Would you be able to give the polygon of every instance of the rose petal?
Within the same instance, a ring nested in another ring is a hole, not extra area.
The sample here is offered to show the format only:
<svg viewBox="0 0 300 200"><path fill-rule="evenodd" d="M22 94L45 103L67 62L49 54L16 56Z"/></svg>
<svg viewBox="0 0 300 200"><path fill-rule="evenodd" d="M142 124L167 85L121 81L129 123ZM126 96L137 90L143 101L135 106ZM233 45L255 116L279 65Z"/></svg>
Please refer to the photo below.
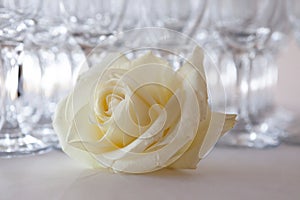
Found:
<svg viewBox="0 0 300 200"><path fill-rule="evenodd" d="M196 94L193 89L185 90L178 90L178 95L176 92L176 99L180 104L181 110L186 111L182 113L182 114L180 123L173 125L178 127L168 134L171 139L168 144L154 152L149 152L145 153L142 151L140 151L144 149L133 149L141 146L145 142L139 138L138 138L127 146L121 149L114 151L105 153L97 156L97 160L101 163L116 171L128 172L133 173L139 173L151 171L164 167L168 166L176 160L188 149L197 133L199 120L200 116L198 115L199 111ZM133 153L137 150L142 152ZM139 162L143 162L142 166ZM144 144L145 147L147 144ZM192 106L189 105L196 105Z"/></svg>
<svg viewBox="0 0 300 200"><path fill-rule="evenodd" d="M67 98L64 98L63 100L58 103L54 117L53 124L54 129L57 134L59 138L60 143L64 152L65 152L71 157L87 165L88 166L97 167L101 167L98 162L94 158L91 153L75 148L67 143L67 136L68 130L70 125L66 119L66 109L65 111L66 106Z"/></svg>
<svg viewBox="0 0 300 200"><path fill-rule="evenodd" d="M74 147L88 152L95 153L110 151L114 150L118 148L113 142L108 139L97 125L91 122L90 117L91 111L88 105L86 105L86 106L79 110L79 112L75 115L73 120L68 131L67 137L65 138L68 144L73 146Z"/></svg>
<svg viewBox="0 0 300 200"><path fill-rule="evenodd" d="M202 50L197 47L196 47L192 55L192 56L178 71L187 81L191 84L193 89L197 92L198 102L202 109L200 111L201 121L204 120L207 115L208 100L208 96L207 89L205 74L203 64L203 54Z"/></svg>
<svg viewBox="0 0 300 200"><path fill-rule="evenodd" d="M131 68L139 67L140 66L146 64L156 64L170 67L171 68L169 64L166 60L160 58L152 54L154 53L150 52L149 52L144 55L140 57L139 57L131 62Z"/></svg>
<svg viewBox="0 0 300 200"><path fill-rule="evenodd" d="M208 116L205 120L200 123L199 129L195 138L192 144L186 152L177 160L173 164L168 167L172 168L185 169L189 168L194 169L197 165L200 159L206 156L206 155L216 143L221 135L223 134L234 126L235 120L236 115L229 115L208 111Z"/></svg>

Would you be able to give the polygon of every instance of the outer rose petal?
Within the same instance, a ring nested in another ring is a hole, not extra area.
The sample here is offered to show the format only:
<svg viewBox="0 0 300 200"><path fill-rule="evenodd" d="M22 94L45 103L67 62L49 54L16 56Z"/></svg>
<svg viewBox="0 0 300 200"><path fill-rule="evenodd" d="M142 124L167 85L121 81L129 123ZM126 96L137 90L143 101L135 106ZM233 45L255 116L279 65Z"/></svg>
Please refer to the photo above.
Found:
<svg viewBox="0 0 300 200"><path fill-rule="evenodd" d="M102 63L89 69L89 70L80 75L74 88L73 91L68 99L66 104L67 106L66 111L67 115L66 117L67 121L71 121L74 117L75 114L83 107L88 104L89 104L90 96L92 93L94 89L95 84L97 83L98 79L107 67L121 68L119 67L123 64L125 67L126 66L130 65L128 60L125 56L118 53L117 54L115 53L116 54L111 54L106 57L105 58Z"/></svg>
<svg viewBox="0 0 300 200"><path fill-rule="evenodd" d="M77 159L78 161L82 162L87 165L90 166L97 168L97 167L101 167L99 164L89 152L83 151L68 144L67 139L68 135L67 137L68 130L70 126L69 122L66 119L66 104L69 97L67 97L61 101L57 106L57 108L54 116L53 127L59 138L60 143L64 152L68 154L71 158Z"/></svg>
<svg viewBox="0 0 300 200"><path fill-rule="evenodd" d="M202 109L200 111L200 121L204 120L207 115L208 100L207 87L205 74L203 64L203 53L201 49L197 47L196 47L191 57L179 70L179 71L192 86L196 92L197 93L198 101L199 104Z"/></svg>
<svg viewBox="0 0 300 200"><path fill-rule="evenodd" d="M169 66L171 68L169 65L169 63L165 60L162 59L158 57L153 55L152 52L150 52L136 59L131 62L131 67L129 68L132 68L140 66L146 64L156 64L165 66Z"/></svg>
<svg viewBox="0 0 300 200"><path fill-rule="evenodd" d="M111 53L113 54L108 54L100 63L92 67L87 71L82 73L79 78L80 79L78 80L87 78L88 79L97 80L99 77L104 71L104 70L113 68L114 69L128 69L130 64L130 61L123 55L119 53Z"/></svg>
<svg viewBox="0 0 300 200"><path fill-rule="evenodd" d="M229 115L208 111L208 116L205 120L201 122L196 136L193 142L189 148L179 159L169 166L171 168L186 169L190 168L195 169L198 163L209 151L215 144L219 137L221 137L223 134L234 126L236 120L235 119L236 115ZM221 128L221 131L217 130Z"/></svg>
<svg viewBox="0 0 300 200"><path fill-rule="evenodd" d="M89 103L90 97L94 89L94 87L98 80L101 76L104 71L105 70L109 67L110 68L122 68L119 66L127 66L129 65L129 61L125 56L118 53L114 54L111 54L105 57L103 61L99 64L91 68L90 69L79 76L77 83L73 91L72 96L70 99L72 114L77 113L78 109L82 108L84 106Z"/></svg>

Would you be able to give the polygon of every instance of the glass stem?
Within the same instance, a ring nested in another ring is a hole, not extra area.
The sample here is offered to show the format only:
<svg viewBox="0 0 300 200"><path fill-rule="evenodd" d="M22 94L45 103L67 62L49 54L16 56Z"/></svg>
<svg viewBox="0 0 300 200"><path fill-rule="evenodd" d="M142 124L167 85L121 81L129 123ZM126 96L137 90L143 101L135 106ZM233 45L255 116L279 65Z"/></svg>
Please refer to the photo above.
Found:
<svg viewBox="0 0 300 200"><path fill-rule="evenodd" d="M252 125L250 117L249 107L250 95L250 86L251 76L253 57L250 53L238 52L233 55L235 66L236 64L237 79L236 83L237 91L237 96L236 101L238 117L238 126L236 127L242 127L240 128L245 129L250 130Z"/></svg>

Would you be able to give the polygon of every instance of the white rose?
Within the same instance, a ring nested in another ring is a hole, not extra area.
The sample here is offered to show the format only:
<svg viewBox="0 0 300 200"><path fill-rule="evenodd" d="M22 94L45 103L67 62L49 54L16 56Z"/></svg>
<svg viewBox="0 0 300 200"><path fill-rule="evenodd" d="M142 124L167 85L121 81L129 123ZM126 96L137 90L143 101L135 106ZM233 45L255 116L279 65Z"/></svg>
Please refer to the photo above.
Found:
<svg viewBox="0 0 300 200"><path fill-rule="evenodd" d="M141 173L153 171L166 167L177 168L195 168L200 159L210 150L222 134L234 126L235 120L235 115L228 115L211 112L208 103L207 89L205 75L203 67L203 55L200 49L196 48L191 59L175 72L166 61L149 53L132 61L128 60L124 55L113 55L108 57L101 63L81 75L72 93L58 104L53 124L63 149L71 157L77 159L93 167L107 169L117 172L136 173Z"/></svg>

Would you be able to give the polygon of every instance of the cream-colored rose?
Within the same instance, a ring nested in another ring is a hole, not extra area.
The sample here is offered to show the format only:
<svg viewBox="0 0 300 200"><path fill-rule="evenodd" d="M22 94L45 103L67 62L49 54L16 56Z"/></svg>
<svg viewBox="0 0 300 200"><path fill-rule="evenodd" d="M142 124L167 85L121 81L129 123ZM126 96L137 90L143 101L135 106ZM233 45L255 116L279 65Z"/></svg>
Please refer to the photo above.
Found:
<svg viewBox="0 0 300 200"><path fill-rule="evenodd" d="M207 88L203 64L203 55L200 49L196 48L191 59L175 72L166 61L150 53L131 61L123 55L110 55L101 63L81 75L72 93L59 103L55 116L53 126L59 137L63 150L71 157L79 160L93 167L107 169L117 172L136 173L143 173L157 170L165 167L178 168L195 168L200 159L211 149L222 134L234 126L235 120L235 115L228 115L211 112L208 103Z"/></svg>

